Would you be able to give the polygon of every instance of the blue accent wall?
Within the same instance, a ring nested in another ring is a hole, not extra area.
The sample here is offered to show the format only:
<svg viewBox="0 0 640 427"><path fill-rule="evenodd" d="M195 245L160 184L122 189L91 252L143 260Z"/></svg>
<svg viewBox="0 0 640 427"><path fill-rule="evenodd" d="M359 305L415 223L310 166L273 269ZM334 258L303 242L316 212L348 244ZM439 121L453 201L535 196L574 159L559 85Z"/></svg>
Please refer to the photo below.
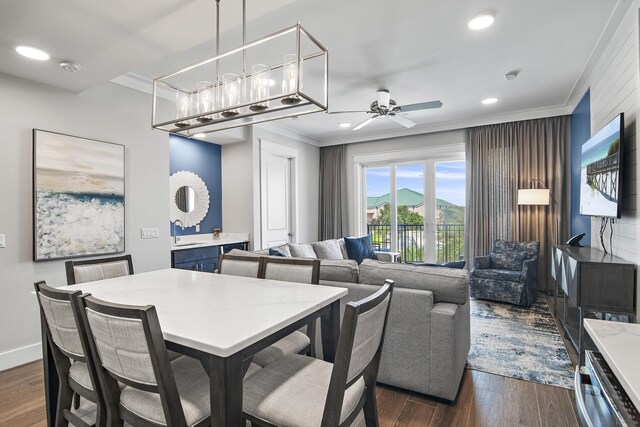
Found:
<svg viewBox="0 0 640 427"><path fill-rule="evenodd" d="M174 135L169 136L170 174L180 171L187 171L197 174L206 184L210 197L210 205L207 214L200 224L200 234L212 233L214 227L221 228L222 224L221 193L222 189L221 182L221 149L220 145ZM178 231L182 235L197 234L194 226Z"/></svg>
<svg viewBox="0 0 640 427"><path fill-rule="evenodd" d="M582 144L590 138L591 134L590 107L590 91L588 90L580 101L571 115L571 201L570 232L571 236L584 232L585 236L580 243L584 245L589 245L591 241L591 217L579 215L580 201L580 176L581 152Z"/></svg>

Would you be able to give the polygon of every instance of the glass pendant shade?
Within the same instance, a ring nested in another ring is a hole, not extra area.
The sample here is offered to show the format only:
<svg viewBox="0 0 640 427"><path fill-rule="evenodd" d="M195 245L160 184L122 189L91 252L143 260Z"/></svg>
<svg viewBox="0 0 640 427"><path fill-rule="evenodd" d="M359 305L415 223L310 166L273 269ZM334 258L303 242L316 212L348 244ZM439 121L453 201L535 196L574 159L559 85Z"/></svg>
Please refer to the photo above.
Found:
<svg viewBox="0 0 640 427"><path fill-rule="evenodd" d="M223 76L222 106L225 110L220 114L224 117L232 117L238 115L240 111L236 108L241 102L241 77L234 73L225 73Z"/></svg>
<svg viewBox="0 0 640 427"><path fill-rule="evenodd" d="M251 101L252 103L249 107L250 110L256 112L262 111L268 108L268 101L264 101L269 97L270 79L270 72L269 67L263 64L257 64L252 66L251 77Z"/></svg>
<svg viewBox="0 0 640 427"><path fill-rule="evenodd" d="M192 98L191 94L183 92L176 92L176 119L182 119L190 115L191 111ZM176 123L176 127L186 127L190 125L189 120L183 120Z"/></svg>
<svg viewBox="0 0 640 427"><path fill-rule="evenodd" d="M204 115L214 110L215 110L215 93L214 88L212 83L208 81L199 81L197 87L198 85L197 98L197 113L202 116L197 118L197 122L204 123L212 120L212 115Z"/></svg>
<svg viewBox="0 0 640 427"><path fill-rule="evenodd" d="M286 105L294 105L299 103L300 99L295 93L302 89L298 87L298 82L301 77L302 66L302 59L298 64L298 56L295 54L288 54L283 59L283 84L282 91L283 95L287 95L280 101Z"/></svg>

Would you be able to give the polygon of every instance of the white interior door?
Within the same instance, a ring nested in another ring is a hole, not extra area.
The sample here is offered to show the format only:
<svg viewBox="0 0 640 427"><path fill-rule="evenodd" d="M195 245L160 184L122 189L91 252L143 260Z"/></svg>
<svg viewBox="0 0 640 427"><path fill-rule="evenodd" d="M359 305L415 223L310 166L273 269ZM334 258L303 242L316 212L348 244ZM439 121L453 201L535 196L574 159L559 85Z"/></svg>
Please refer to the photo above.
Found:
<svg viewBox="0 0 640 427"><path fill-rule="evenodd" d="M289 242L292 234L291 219L291 158L264 151L261 154L261 195L262 247L267 248Z"/></svg>

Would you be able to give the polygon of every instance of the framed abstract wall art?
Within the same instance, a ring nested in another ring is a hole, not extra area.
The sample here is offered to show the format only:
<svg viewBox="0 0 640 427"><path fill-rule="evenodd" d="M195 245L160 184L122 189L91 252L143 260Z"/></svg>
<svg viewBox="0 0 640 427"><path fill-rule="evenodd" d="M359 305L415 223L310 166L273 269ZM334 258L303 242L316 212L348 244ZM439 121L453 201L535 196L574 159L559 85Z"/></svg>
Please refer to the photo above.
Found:
<svg viewBox="0 0 640 427"><path fill-rule="evenodd" d="M33 185L34 261L39 261L120 253L125 251L125 146L35 129L33 133Z"/></svg>

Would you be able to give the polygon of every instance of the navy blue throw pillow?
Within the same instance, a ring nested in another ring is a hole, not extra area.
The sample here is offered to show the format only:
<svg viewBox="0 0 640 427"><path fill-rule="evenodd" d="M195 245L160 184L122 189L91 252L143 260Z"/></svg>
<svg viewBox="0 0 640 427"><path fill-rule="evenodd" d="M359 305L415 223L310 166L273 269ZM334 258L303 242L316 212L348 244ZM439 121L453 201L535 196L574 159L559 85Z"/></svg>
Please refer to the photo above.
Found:
<svg viewBox="0 0 640 427"><path fill-rule="evenodd" d="M355 238L345 237L344 239L347 252L349 259L355 260L359 264L365 259L377 259L377 258L373 249L372 236L368 235L360 238Z"/></svg>
<svg viewBox="0 0 640 427"><path fill-rule="evenodd" d="M286 255L280 250L276 248L269 248L269 255L274 256L286 257Z"/></svg>

